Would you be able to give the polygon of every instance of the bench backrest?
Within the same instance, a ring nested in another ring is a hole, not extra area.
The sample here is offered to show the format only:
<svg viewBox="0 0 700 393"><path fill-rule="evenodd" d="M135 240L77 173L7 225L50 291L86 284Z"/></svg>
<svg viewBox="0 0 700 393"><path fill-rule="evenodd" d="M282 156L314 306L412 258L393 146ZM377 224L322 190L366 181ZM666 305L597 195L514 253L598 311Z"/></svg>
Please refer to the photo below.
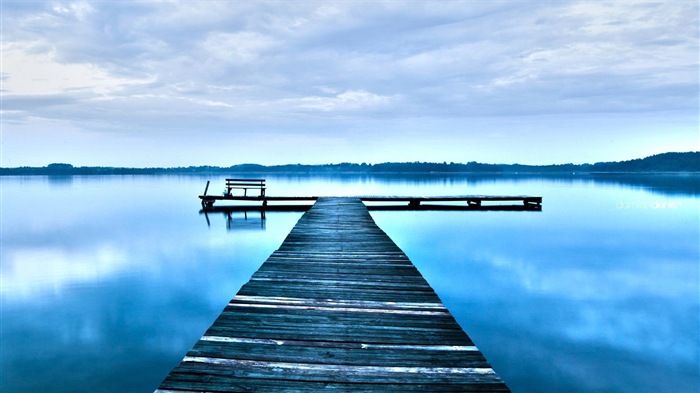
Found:
<svg viewBox="0 0 700 393"><path fill-rule="evenodd" d="M237 188L237 187L256 188L265 188L265 179L226 179L226 187Z"/></svg>
<svg viewBox="0 0 700 393"><path fill-rule="evenodd" d="M264 197L266 189L265 186L265 179L226 179L226 191L224 195L231 196L231 189L244 189L244 196L247 196L248 189L259 189L260 191L259 197Z"/></svg>

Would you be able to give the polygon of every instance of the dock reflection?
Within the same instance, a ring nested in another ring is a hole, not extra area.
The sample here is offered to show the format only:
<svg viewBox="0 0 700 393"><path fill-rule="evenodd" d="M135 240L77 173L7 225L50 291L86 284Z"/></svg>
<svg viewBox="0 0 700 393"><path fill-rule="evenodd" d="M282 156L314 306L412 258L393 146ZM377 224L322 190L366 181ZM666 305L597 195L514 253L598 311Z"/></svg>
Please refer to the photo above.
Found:
<svg viewBox="0 0 700 393"><path fill-rule="evenodd" d="M261 209L253 210L248 209L246 210L232 210L218 211L200 210L199 214L204 214L208 227L211 227L211 223L210 214L220 214L224 217L227 230L266 230L266 211Z"/></svg>
<svg viewBox="0 0 700 393"><path fill-rule="evenodd" d="M211 227L211 215L222 215L225 220L227 230L266 230L266 225L267 213L272 212L303 212L309 209L312 205L287 205L283 206L217 206L199 210L199 215L204 215L208 227Z"/></svg>

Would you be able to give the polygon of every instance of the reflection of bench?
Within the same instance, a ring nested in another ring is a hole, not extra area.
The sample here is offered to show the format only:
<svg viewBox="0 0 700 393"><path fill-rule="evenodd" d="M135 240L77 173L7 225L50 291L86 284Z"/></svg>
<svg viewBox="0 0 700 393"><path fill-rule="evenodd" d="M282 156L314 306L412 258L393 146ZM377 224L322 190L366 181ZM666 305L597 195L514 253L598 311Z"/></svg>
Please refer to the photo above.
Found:
<svg viewBox="0 0 700 393"><path fill-rule="evenodd" d="M231 196L231 189L244 189L244 196L248 197L247 196L247 189L259 189L260 193L259 197L265 197L265 179L226 179L226 187L225 196Z"/></svg>

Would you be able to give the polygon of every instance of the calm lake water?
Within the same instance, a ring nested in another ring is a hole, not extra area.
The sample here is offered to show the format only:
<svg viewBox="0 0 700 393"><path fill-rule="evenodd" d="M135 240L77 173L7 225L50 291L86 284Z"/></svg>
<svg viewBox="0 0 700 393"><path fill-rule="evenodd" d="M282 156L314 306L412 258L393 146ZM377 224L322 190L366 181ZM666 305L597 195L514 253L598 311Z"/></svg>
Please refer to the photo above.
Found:
<svg viewBox="0 0 700 393"><path fill-rule="evenodd" d="M535 195L544 197L543 212L371 212L377 222L409 256L513 392L698 392L700 319L700 185L698 177L674 176L527 178L413 176L393 177L338 176L334 177L268 176L268 195L438 195L480 194ZM264 223L257 214L234 213L231 222L222 214L201 215L197 197L211 179L210 193L223 190L223 177L173 176L112 176L104 177L0 177L2 196L0 392L152 392L210 325L230 299L284 239L302 213L268 213Z"/></svg>

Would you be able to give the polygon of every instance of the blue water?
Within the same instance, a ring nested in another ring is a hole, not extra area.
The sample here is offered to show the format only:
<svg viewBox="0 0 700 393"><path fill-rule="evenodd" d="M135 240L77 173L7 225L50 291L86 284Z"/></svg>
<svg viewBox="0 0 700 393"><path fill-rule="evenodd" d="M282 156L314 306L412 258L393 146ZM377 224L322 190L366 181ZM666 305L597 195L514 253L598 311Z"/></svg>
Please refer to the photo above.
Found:
<svg viewBox="0 0 700 393"><path fill-rule="evenodd" d="M344 177L268 176L268 195L389 195L524 194L544 196L543 212L371 212L376 221L406 252L473 340L514 392L698 392L699 376L700 298L700 184L697 177L679 177L523 178L412 176ZM152 392L212 322L228 301L280 244L302 213L268 213L265 221L256 213L202 216L197 197L211 179L210 194L224 178L187 176L113 176L105 177L1 177L2 197L0 392Z"/></svg>

